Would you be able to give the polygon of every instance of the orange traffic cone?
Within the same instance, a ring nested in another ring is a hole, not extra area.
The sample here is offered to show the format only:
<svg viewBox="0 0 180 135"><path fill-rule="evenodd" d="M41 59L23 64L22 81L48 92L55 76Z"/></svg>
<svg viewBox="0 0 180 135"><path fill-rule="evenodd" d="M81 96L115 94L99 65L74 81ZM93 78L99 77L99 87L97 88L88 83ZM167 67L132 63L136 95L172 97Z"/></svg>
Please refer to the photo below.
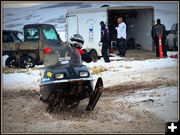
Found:
<svg viewBox="0 0 180 135"><path fill-rule="evenodd" d="M160 35L158 36L159 46L159 57L162 58L163 58L162 49L162 35Z"/></svg>

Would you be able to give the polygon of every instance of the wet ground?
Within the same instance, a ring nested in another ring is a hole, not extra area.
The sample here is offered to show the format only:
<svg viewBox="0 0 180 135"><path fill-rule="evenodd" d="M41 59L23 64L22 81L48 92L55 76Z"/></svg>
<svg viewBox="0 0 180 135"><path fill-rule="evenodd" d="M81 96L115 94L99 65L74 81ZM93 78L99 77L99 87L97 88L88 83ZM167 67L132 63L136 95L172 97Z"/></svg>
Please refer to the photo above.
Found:
<svg viewBox="0 0 180 135"><path fill-rule="evenodd" d="M97 105L93 111L89 112L85 111L86 106L88 101L87 99L81 101L78 107L71 110L51 113L46 112L47 105L40 101L38 95L36 91L29 90L9 91L7 90L3 92L2 121L2 126L3 132L8 133L72 133L134 133L164 133L165 129L164 120L158 117L154 114L141 107L142 102L129 102L123 98L126 97L137 91L141 91L154 89L160 86L163 87L167 87L177 85L175 81L170 83L166 81L167 82L151 82L142 85L137 83L131 84L124 84L114 87L110 87L105 89ZM145 107L152 106L152 102L149 100Z"/></svg>
<svg viewBox="0 0 180 135"><path fill-rule="evenodd" d="M89 112L85 111L88 101L87 99L81 101L78 107L71 110L66 111L62 111L58 113L50 113L46 112L47 105L39 100L38 91L34 89L25 90L21 89L16 89L10 90L4 88L2 94L2 132L5 133L165 133L165 119L160 117L162 112L167 115L174 114L175 118L177 117L177 98L168 106L172 107L167 109L166 104L161 104L158 100L154 100L151 96L161 98L165 93L156 93L156 89L160 87L169 89L173 91L178 88L177 75L178 72L176 67L172 68L154 69L149 70L149 72L145 71L137 74L139 75L131 79L131 82L120 82L119 85L114 86L105 88L103 93L97 105L93 111ZM123 60L131 60L138 59L136 60L152 59L156 58L154 53L141 51L141 50L128 50L126 56ZM133 97L133 93L136 93L138 90L143 99L147 97L147 100L144 100L136 102L131 102L126 99L131 98L136 100L136 97ZM149 91L151 90L154 89L154 92L152 96L150 95L144 94L144 90ZM161 113L158 116L156 111L158 107ZM5 72L15 72L7 69L6 68ZM147 108L152 108L153 111L149 111ZM167 101L168 102L170 97L168 96ZM130 53L132 51L135 53ZM170 108L172 110L170 113Z"/></svg>

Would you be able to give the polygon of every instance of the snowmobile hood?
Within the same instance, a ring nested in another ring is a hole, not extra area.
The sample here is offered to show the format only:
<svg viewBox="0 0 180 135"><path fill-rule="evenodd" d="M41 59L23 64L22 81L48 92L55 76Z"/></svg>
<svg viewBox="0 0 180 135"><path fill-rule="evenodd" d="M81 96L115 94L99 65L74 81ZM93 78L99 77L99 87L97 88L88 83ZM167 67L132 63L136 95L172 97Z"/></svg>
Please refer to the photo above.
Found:
<svg viewBox="0 0 180 135"><path fill-rule="evenodd" d="M82 66L76 67L68 67L64 66L64 67L57 66L49 67L45 69L43 77L41 81L40 86L48 84L62 83L65 82L82 81L86 81L86 80L90 81L94 79L92 78L90 73L87 67L83 65Z"/></svg>

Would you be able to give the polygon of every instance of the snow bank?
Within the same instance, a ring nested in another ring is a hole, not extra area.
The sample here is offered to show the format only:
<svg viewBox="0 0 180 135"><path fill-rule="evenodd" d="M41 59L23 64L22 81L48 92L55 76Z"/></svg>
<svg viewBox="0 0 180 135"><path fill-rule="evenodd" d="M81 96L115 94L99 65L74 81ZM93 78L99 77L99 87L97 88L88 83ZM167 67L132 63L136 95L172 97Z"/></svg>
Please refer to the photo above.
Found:
<svg viewBox="0 0 180 135"><path fill-rule="evenodd" d="M3 74L2 79L2 84L4 89L9 90L35 90L39 89L39 83L41 78L40 73L40 71L31 71L28 73L15 73L7 74Z"/></svg>
<svg viewBox="0 0 180 135"><path fill-rule="evenodd" d="M146 78L145 74L142 72L153 72L153 70L158 69L169 68L173 67L177 67L178 63L177 64L177 59L168 58L158 59L151 59L143 61L133 60L135 61L125 61L121 58L119 58L119 61L112 61L109 63L104 63L104 60L102 59L95 63L91 62L92 63L83 63L86 65L91 69L98 67L97 68L107 69L103 72L100 72L98 75L103 78L104 83L104 87L107 87L120 84L121 83L133 81L153 80L155 77L153 79L153 74L151 77L151 73L148 77L150 78ZM172 75L170 74L163 74L162 76L168 77ZM112 59L118 59L118 57L114 58ZM141 74L142 73L144 74Z"/></svg>
<svg viewBox="0 0 180 135"><path fill-rule="evenodd" d="M49 23L55 25L57 30L60 31L65 30L65 17L68 10L78 9L80 5L72 5L70 2L69 6L64 6L66 7L56 5L55 3L49 3L45 4L31 7L21 8L15 8L9 9L11 8L3 8L3 27L6 29L22 30L23 26L24 25L30 23ZM177 22L178 8L178 3L171 2L167 3L159 2L112 2L99 2L87 3L87 2L83 4L89 4L88 8L98 8L105 4L107 4L111 6L111 7L116 6L153 6L155 9L155 19L161 18L163 24L165 24L166 28L169 29L171 28L172 24Z"/></svg>
<svg viewBox="0 0 180 135"><path fill-rule="evenodd" d="M113 70L121 70L121 71L125 69L128 70L139 71L156 68L165 68L177 66L177 60L175 59L169 58L155 59L151 59L143 61L133 60L135 61L125 61L121 58L120 57L119 61L112 61L109 63L104 63L104 60L102 59L100 60L96 63L92 62L89 64L90 63L85 63L85 62L82 64L86 65L91 68L98 66L99 67L104 67L110 70L110 71ZM117 57L116 57L117 59L119 58ZM111 58L110 59L111 61Z"/></svg>
<svg viewBox="0 0 180 135"><path fill-rule="evenodd" d="M134 81L139 81L151 79L153 80L153 74L151 77L151 70L153 71L156 69L162 69L174 67L177 67L177 59L168 58L158 59L151 59L143 61L136 61L138 60L132 61L125 61L121 58L120 57L116 57L112 59L119 59L119 61L112 61L109 63L104 63L103 59L100 60L95 63L94 62L88 63L82 63L88 66L91 70L92 72L92 68L96 67L99 68L103 68L107 70L97 73L93 75L95 77L100 76L98 77L102 77L104 83L104 87L107 87L120 84L120 83ZM40 68L30 69L24 73L18 73L4 74L3 72L3 79L2 77L3 83L2 82L3 88L10 89L20 89L20 88L28 90L31 89L38 89L41 77L40 73L40 69L42 68L38 67ZM168 77L172 76L176 78L176 73L172 74L169 74L163 76ZM147 78L144 73L145 72L150 72L149 74L150 78ZM157 77L162 76L164 75L162 73L162 75L158 75Z"/></svg>

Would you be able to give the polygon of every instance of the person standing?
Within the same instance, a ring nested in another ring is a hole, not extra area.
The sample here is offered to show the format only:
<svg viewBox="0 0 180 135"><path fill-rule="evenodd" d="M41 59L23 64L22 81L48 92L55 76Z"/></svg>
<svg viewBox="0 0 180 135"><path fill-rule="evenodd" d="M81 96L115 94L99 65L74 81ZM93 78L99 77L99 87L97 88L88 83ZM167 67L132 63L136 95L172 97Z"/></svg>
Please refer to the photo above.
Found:
<svg viewBox="0 0 180 135"><path fill-rule="evenodd" d="M162 46L163 54L166 58L167 54L167 48L165 43L166 37L166 30L165 25L161 24L161 20L159 19L157 19L157 24L152 27L151 34L153 40L156 47L156 57L159 57L159 41L158 36L161 35L162 37Z"/></svg>
<svg viewBox="0 0 180 135"><path fill-rule="evenodd" d="M110 62L108 53L110 40L109 33L109 29L108 28L103 21L100 22L101 30L101 38L100 42L102 42L102 51L101 49L102 55L103 57L105 62L109 63Z"/></svg>
<svg viewBox="0 0 180 135"><path fill-rule="evenodd" d="M117 45L119 50L119 54L121 57L125 57L126 51L126 43L125 45L126 41L126 24L124 23L122 18L121 17L117 19L118 27L116 27L117 33Z"/></svg>

